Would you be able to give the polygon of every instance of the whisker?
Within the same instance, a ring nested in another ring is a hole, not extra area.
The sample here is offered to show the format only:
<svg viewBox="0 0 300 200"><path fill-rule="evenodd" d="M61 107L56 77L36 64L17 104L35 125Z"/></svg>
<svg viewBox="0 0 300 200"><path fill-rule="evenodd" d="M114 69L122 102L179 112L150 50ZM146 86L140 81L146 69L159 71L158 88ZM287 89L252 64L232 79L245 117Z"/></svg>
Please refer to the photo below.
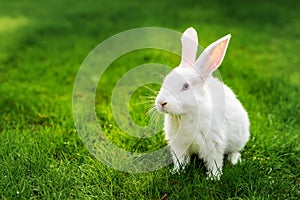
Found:
<svg viewBox="0 0 300 200"><path fill-rule="evenodd" d="M156 131L157 131L158 127L159 117L160 119L160 114L156 109L154 105L153 107L149 109L148 114L148 115L150 118L150 122L149 126L151 127L151 130Z"/></svg>
<svg viewBox="0 0 300 200"><path fill-rule="evenodd" d="M155 102L153 101L141 101L143 102L138 102L132 105L141 105L148 104L152 104Z"/></svg>
<svg viewBox="0 0 300 200"><path fill-rule="evenodd" d="M139 96L142 98L151 99L155 99L157 97L153 96Z"/></svg>
<svg viewBox="0 0 300 200"><path fill-rule="evenodd" d="M149 87L144 85L143 87L147 89L153 93L154 94L158 94L158 91L155 90Z"/></svg>
<svg viewBox="0 0 300 200"><path fill-rule="evenodd" d="M155 130L157 130L159 125L158 124L158 123L160 120L161 115L157 112L156 111L157 115L156 113L155 124Z"/></svg>
<svg viewBox="0 0 300 200"><path fill-rule="evenodd" d="M146 112L146 116L150 117L154 114L156 109L155 106L153 106Z"/></svg>
<svg viewBox="0 0 300 200"><path fill-rule="evenodd" d="M155 111L154 109L153 120L156 120L160 115L160 111L159 113L156 109Z"/></svg>
<svg viewBox="0 0 300 200"><path fill-rule="evenodd" d="M154 103L156 98L157 97L151 96L139 96L143 99L145 99Z"/></svg>
<svg viewBox="0 0 300 200"><path fill-rule="evenodd" d="M150 119L150 126L152 126L153 122L154 117L155 119L156 114L155 110L152 109L151 113L148 115Z"/></svg>
<svg viewBox="0 0 300 200"><path fill-rule="evenodd" d="M153 131L153 127L155 131L157 128L159 113L155 110L154 109L152 116L151 117L150 126L152 129Z"/></svg>

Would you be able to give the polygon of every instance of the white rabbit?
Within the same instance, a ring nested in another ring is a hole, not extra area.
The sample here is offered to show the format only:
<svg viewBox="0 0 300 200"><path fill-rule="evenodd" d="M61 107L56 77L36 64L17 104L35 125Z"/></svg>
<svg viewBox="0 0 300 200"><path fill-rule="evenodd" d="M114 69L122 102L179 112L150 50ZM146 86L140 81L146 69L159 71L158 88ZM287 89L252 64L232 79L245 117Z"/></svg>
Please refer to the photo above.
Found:
<svg viewBox="0 0 300 200"><path fill-rule="evenodd" d="M172 151L174 166L174 172L179 172L180 168L184 168L185 164L189 162L191 155L197 154L205 163L208 172L208 178L215 179L219 179L222 173L223 159L225 154L232 164L236 164L240 159L240 151L243 149L249 138L249 127L250 125L247 113L231 89L224 84L218 79L211 75L220 65L224 57L231 35L227 35L208 46L196 61L196 55L198 44L197 34L194 28L188 28L183 34L181 39L182 45L182 57L180 65L170 72L165 78L163 84L155 101L155 105L157 109L165 114L164 125L165 137Z"/></svg>

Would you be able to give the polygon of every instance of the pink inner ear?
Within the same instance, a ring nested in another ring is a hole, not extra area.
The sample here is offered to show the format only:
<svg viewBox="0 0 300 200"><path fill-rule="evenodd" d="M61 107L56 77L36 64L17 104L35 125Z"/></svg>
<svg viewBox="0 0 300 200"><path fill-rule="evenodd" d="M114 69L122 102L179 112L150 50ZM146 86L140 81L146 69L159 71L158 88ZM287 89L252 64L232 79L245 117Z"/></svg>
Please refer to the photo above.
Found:
<svg viewBox="0 0 300 200"><path fill-rule="evenodd" d="M221 65L223 59L225 54L226 48L228 42L228 38L220 43L213 49L209 55L210 61L211 59L210 67L209 67L211 72L213 71Z"/></svg>

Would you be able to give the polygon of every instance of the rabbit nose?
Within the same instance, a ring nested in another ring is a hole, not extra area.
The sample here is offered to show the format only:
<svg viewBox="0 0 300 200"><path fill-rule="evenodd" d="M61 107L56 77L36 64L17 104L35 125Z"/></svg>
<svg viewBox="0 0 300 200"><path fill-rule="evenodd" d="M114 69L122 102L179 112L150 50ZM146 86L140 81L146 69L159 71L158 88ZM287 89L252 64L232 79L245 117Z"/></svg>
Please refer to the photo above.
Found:
<svg viewBox="0 0 300 200"><path fill-rule="evenodd" d="M167 104L167 102L159 102L159 104L163 107L165 107Z"/></svg>

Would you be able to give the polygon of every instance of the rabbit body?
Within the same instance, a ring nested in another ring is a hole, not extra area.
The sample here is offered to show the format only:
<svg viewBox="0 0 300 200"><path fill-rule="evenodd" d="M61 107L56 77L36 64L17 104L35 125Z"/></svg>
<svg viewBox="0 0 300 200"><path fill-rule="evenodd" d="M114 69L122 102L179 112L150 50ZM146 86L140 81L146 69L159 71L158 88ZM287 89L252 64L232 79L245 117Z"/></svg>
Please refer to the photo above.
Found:
<svg viewBox="0 0 300 200"><path fill-rule="evenodd" d="M192 155L197 155L205 162L209 178L219 179L222 172L223 160L225 155L232 164L236 164L240 159L240 151L243 149L249 138L249 128L250 124L247 113L240 102L230 88L223 84L219 79L212 76L212 72L220 65L224 56L230 37L223 38L209 46L200 56L195 62L197 37L194 29L189 28L182 36L183 50L183 55L181 64L167 75L160 91L156 99L156 108L160 111L165 113L164 129L165 133L165 139L167 140L172 152L174 165L174 172L178 172L189 162ZM189 48L189 53L184 50ZM227 44L223 43L226 39Z"/></svg>

